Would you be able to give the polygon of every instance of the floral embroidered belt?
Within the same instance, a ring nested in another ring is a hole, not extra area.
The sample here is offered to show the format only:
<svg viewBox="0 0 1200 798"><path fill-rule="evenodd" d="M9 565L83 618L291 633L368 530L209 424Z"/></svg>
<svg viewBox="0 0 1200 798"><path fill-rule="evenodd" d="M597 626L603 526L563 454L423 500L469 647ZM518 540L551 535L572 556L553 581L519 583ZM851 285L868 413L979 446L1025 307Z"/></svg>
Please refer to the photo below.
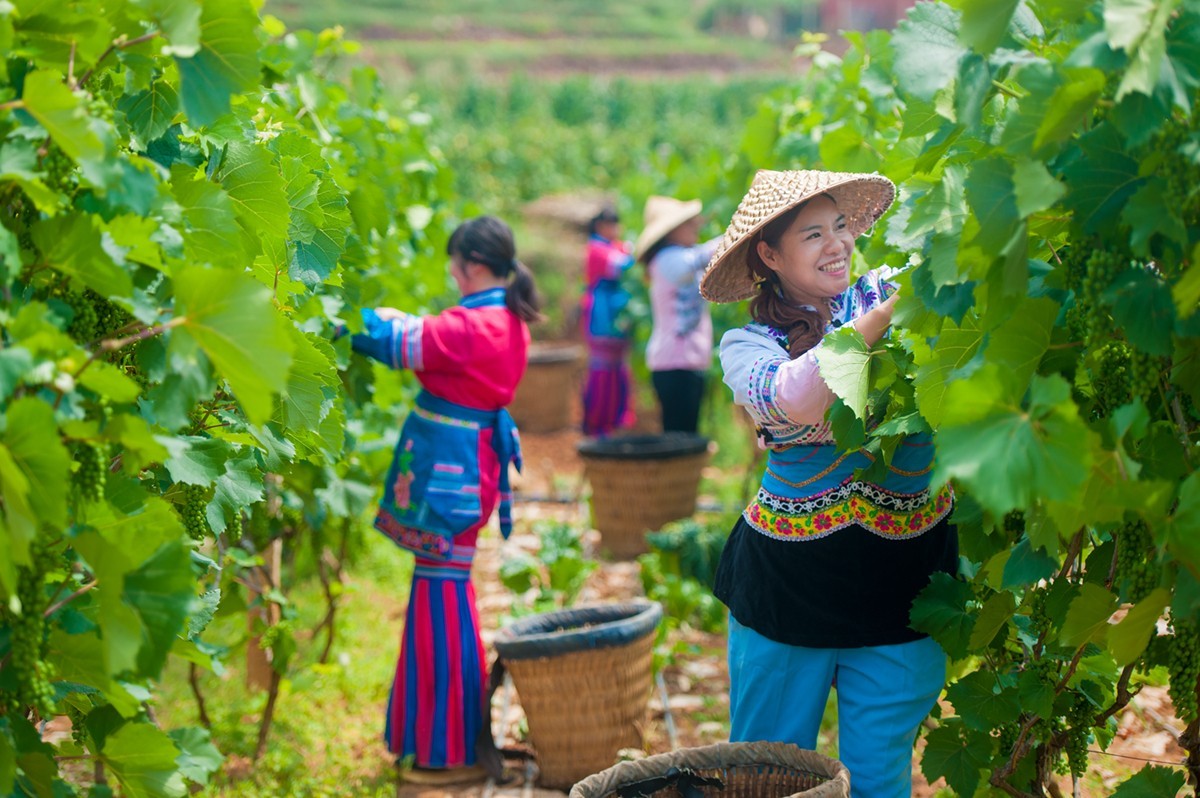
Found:
<svg viewBox="0 0 1200 798"><path fill-rule="evenodd" d="M832 446L799 446L771 452L760 490L743 514L749 526L774 539L793 541L820 538L856 523L883 537L898 539L919 536L942 520L953 507L953 492L949 484L934 492L930 488L933 454L932 440L926 435L909 437L895 452L884 477L870 481L854 478L859 470L871 466L874 458L865 451L843 452Z"/></svg>

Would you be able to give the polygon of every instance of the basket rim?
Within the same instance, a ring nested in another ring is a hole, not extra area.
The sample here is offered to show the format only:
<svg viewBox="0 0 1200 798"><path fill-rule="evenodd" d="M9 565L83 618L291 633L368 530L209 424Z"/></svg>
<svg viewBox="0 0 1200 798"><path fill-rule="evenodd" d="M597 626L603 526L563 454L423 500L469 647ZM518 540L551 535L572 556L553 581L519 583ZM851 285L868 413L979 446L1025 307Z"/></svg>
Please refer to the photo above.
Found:
<svg viewBox="0 0 1200 798"><path fill-rule="evenodd" d="M627 435L583 440L577 446L578 453L587 458L625 460L655 460L694 455L706 452L709 444L709 438L694 433L678 432L670 432L654 435Z"/></svg>
<svg viewBox="0 0 1200 798"><path fill-rule="evenodd" d="M500 657L507 660L543 658L578 652L626 645L654 632L663 616L662 606L657 602L639 598L624 602L585 605L524 617L498 631L492 643Z"/></svg>
<svg viewBox="0 0 1200 798"><path fill-rule="evenodd" d="M827 779L823 784L795 795L805 798L832 798L849 795L850 774L844 764L839 761L791 743L761 742L725 742L655 755L634 761L621 762L605 770L582 779L572 786L568 798L606 798L627 784L661 776L672 767L698 770L767 765L802 770Z"/></svg>

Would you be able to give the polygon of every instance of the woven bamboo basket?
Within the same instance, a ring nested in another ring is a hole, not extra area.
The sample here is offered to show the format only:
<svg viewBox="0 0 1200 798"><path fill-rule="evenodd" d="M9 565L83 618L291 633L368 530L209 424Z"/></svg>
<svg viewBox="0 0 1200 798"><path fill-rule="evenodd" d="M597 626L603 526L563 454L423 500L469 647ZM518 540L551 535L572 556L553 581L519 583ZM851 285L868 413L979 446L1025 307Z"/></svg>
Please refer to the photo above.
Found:
<svg viewBox="0 0 1200 798"><path fill-rule="evenodd" d="M508 408L520 431L542 433L553 432L570 427L572 402L577 392L577 385L583 362L583 347L576 344L533 344L530 349L526 371Z"/></svg>
<svg viewBox="0 0 1200 798"><path fill-rule="evenodd" d="M689 780L707 798L847 798L850 794L850 773L841 762L787 743L750 742L746 743L722 743L652 756L641 760L621 763L581 780L570 790L570 798L617 798L618 790L651 798L680 798ZM721 785L697 783L696 777L719 780Z"/></svg>
<svg viewBox="0 0 1200 798"><path fill-rule="evenodd" d="M618 437L585 441L578 446L591 487L591 506L594 525L600 534L601 546L617 559L631 559L649 550L644 533L657 530L670 521L691 516L695 511L700 475L708 460L708 440L701 436L682 433L668 433L663 435Z"/></svg>
<svg viewBox="0 0 1200 798"><path fill-rule="evenodd" d="M499 631L493 644L510 673L528 722L529 734L540 770L539 783L548 788L567 789L579 779L613 765L619 749L642 746L641 730L653 684L651 671L652 647L663 610L658 603L640 599L629 602L579 607L527 617Z"/></svg>

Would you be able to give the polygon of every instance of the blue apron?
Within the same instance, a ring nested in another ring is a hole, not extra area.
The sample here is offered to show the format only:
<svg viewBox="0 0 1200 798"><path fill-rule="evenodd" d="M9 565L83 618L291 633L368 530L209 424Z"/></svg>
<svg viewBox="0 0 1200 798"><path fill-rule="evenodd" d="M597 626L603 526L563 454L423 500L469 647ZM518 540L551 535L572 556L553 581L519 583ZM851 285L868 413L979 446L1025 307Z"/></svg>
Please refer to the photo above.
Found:
<svg viewBox="0 0 1200 798"><path fill-rule="evenodd" d="M422 391L404 424L387 478L374 526L400 546L427 558L449 560L455 536L484 521L480 485L480 442L483 429L492 429L491 443L499 464L500 531L506 540L511 532L511 491L507 469L511 461L520 473L522 466L517 428L507 410L488 411L469 408Z"/></svg>

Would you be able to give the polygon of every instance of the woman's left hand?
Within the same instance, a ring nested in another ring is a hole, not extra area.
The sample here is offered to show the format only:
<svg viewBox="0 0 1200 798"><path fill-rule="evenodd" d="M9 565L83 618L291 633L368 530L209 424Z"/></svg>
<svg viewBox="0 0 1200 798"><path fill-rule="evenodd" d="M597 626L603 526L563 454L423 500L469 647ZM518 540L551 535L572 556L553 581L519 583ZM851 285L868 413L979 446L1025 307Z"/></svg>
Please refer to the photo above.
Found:
<svg viewBox="0 0 1200 798"><path fill-rule="evenodd" d="M392 321L400 319L408 315L402 311L394 308L386 307L375 308L375 312L379 319L383 321Z"/></svg>

